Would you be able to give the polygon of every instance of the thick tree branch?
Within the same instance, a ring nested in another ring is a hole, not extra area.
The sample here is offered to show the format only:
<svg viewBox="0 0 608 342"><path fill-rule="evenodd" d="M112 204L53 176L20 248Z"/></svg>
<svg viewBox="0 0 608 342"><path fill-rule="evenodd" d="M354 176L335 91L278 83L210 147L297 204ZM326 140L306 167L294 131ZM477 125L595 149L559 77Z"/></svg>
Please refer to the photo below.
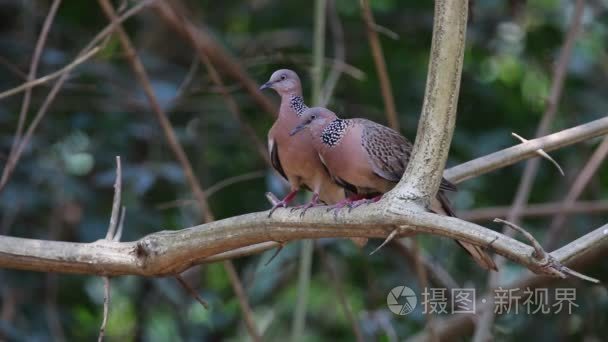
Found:
<svg viewBox="0 0 608 342"><path fill-rule="evenodd" d="M372 206L368 208L359 208L351 213L347 220L339 215L337 220L324 214L324 209L317 209L320 215L306 214L304 221L292 217L289 226L276 219L280 216L285 215L288 211L280 210L273 216L274 220L268 219L265 213L255 213L231 218L174 232L161 232L154 234L154 240L168 236L181 236L185 240L173 242L169 240L162 242L163 255L159 259L152 261L139 257L137 253L146 253L146 248L138 248L137 242L123 243L113 243L101 240L93 243L76 243L17 238L0 235L0 267L38 271L52 271L66 273L97 274L122 274L159 275L171 273L166 266L157 265L158 262L174 262L174 269L184 269L197 263L214 262L254 254L277 246L277 241L287 241L304 238L339 237L368 237L385 238L395 227L395 221L385 220L375 211L374 216L358 218L377 206ZM449 178L457 181L486 173L536 155L536 149L552 150L596 136L608 133L608 116L601 119L557 133L508 148L457 166L446 171ZM198 230L206 234L206 238L211 241L212 250L205 250L210 244L198 245L187 240ZM227 241L223 241L225 235L235 230L248 229L245 240L236 242L234 237ZM491 242L491 240L477 241L482 244ZM401 217L402 224L406 224L406 217ZM377 225L371 229L369 224Z"/></svg>
<svg viewBox="0 0 608 342"><path fill-rule="evenodd" d="M465 44L467 17L467 0L456 0L452 1L439 0L435 1L435 14L432 43L426 87L421 117L411 157L404 175L393 192L392 197L418 202L426 207L437 192L441 180L451 141L455 122Z"/></svg>
<svg viewBox="0 0 608 342"><path fill-rule="evenodd" d="M269 241L290 241L298 239L311 239L331 237L360 237L379 238L387 236L395 227L400 227L400 235L415 233L428 233L460 240L487 247L508 258L527 267L536 273L551 274L551 270L537 263L532 256L533 248L514 239L477 225L459 219L406 208L399 215L387 214L379 203L347 213L339 213L335 219L333 213L327 213L324 208L312 208L304 223L297 215L291 215L288 210L277 210L272 218L267 218L267 211L238 216L177 231L163 231L152 234L133 242L117 242L102 240L91 243L74 243L7 237L0 238L0 267L46 272L75 273L113 276L130 274L148 276L162 276L178 273L211 256L238 248Z"/></svg>

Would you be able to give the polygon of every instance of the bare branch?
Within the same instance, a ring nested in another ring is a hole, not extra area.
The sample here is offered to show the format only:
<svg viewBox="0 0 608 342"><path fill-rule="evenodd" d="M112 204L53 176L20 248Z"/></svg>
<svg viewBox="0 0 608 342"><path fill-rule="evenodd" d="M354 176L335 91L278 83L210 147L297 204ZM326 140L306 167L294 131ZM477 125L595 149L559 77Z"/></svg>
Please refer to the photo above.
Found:
<svg viewBox="0 0 608 342"><path fill-rule="evenodd" d="M533 248L516 240L491 230L459 219L407 208L400 214L390 214L379 202L349 213L341 213L335 217L324 208L312 208L305 221L289 214L289 210L277 210L271 219L267 218L267 211L238 216L177 231L164 231L155 233L133 242L112 242L101 240L91 243L73 243L57 241L45 241L4 236L0 238L0 267L31 270L35 271L105 275L122 275L127 274L151 276L159 276L176 274L214 255L269 241L282 241L287 242L299 239L312 239L328 237L357 237L380 238L385 237L398 226L404 226L400 229L404 234L425 233L452 238L489 248L515 262L522 264L537 273L548 274L549 270L530 260Z"/></svg>
<svg viewBox="0 0 608 342"><path fill-rule="evenodd" d="M431 199L436 195L442 176L452 137L455 122L465 44L468 4L467 0L446 1L438 0L435 4L435 14L432 43L426 87L421 117L412 153L405 172L399 183L393 191L392 197L406 200L427 208Z"/></svg>
<svg viewBox="0 0 608 342"><path fill-rule="evenodd" d="M372 255L374 254L387 244L392 241L399 231L398 229L394 229L381 244L368 255Z"/></svg>
<svg viewBox="0 0 608 342"><path fill-rule="evenodd" d="M206 53L205 49L198 45L194 45L197 51L199 56L206 68L213 82L218 88L221 95L234 119L238 122L240 126L251 141L261 159L265 161L270 166L272 166L266 146L260 139L253 128L244 120L237 102L227 90L223 80ZM189 31L193 28L184 25L185 30ZM195 32L190 32L189 35L195 35Z"/></svg>
<svg viewBox="0 0 608 342"><path fill-rule="evenodd" d="M174 277L182 287L200 303L205 309L209 309L209 304L200 296L198 292L191 287L182 276L178 274Z"/></svg>
<svg viewBox="0 0 608 342"><path fill-rule="evenodd" d="M321 258L321 261L323 265L330 277L331 282L334 286L334 289L337 297L346 317L350 323L354 333L357 342L361 342L365 341L363 334L349 304L345 295L344 296L345 291L342 285L342 280L334 266L330 257L321 246L317 244L317 249Z"/></svg>
<svg viewBox="0 0 608 342"><path fill-rule="evenodd" d="M332 67L328 75L323 88L323 95L319 105L324 107L328 104L332 97L337 84L343 71L342 65L344 65L345 53L344 34L338 11L336 7L335 0L328 0L327 4L328 10L328 20L333 39L334 54L335 56L333 60Z"/></svg>
<svg viewBox="0 0 608 342"><path fill-rule="evenodd" d="M608 212L608 201L578 201L563 209L562 202L556 202L537 204L531 204L525 207L520 213L520 217L530 217L551 216L557 213L572 214L580 213L595 214ZM458 213L458 217L467 221L479 221L490 220L496 217L505 218L510 210L510 206L499 206L497 207L492 207L480 208Z"/></svg>
<svg viewBox="0 0 608 342"><path fill-rule="evenodd" d="M540 149L536 151L539 155L539 156L543 157L551 162L558 170L563 177L565 175L563 170L559 164L549 155L544 151ZM515 133L511 134L518 139L523 143L530 141L522 137Z"/></svg>
<svg viewBox="0 0 608 342"><path fill-rule="evenodd" d="M0 190L5 186L20 157L32 136L35 130L43 118L55 97L58 93L70 74L69 71L61 74L51 89L42 105L39 109L15 151L14 156L5 166L0 181ZM111 34L116 26L137 13L156 0L145 0L140 2L124 13L114 22L110 24L95 36L77 55L77 59L84 58L83 56L93 55L98 48L96 46L105 39L110 34Z"/></svg>
<svg viewBox="0 0 608 342"><path fill-rule="evenodd" d="M116 177L114 187L114 194L111 214L109 226L107 230L106 239L109 240L113 240L119 223L120 212L121 196L122 180L121 182L122 174L121 161L119 155L116 158Z"/></svg>
<svg viewBox="0 0 608 342"><path fill-rule="evenodd" d="M573 20L567 34L554 70L550 93L546 108L536 132L537 137L548 133L550 126L556 115L559 102L563 89L567 72L567 68L571 55L573 46L579 31L581 24L585 0L577 0L573 16ZM526 164L521 180L518 186L512 208L510 212L507 216L507 220L517 223L520 219L520 213L527 202L541 162L537 159L533 159ZM485 342L489 337L492 324L494 320L494 315L493 311L486 311L481 318L481 324L477 325L473 340L475 342ZM488 286L492 288L498 279L498 274L491 274L488 278ZM499 268L505 260L499 259L495 261ZM503 226L503 232L512 233Z"/></svg>
<svg viewBox="0 0 608 342"><path fill-rule="evenodd" d="M24 83L18 86L0 93L0 99L2 99L16 94L23 91L28 91L32 88L50 81L56 78L60 77L69 72L79 65L83 63L95 55L99 51L99 47L95 47L82 56L78 57L73 61L67 65L60 69L52 73L37 79L32 80Z"/></svg>
<svg viewBox="0 0 608 342"><path fill-rule="evenodd" d="M424 253L419 253L420 261L426 269L427 274L430 276L430 280L439 287L445 288L447 289L460 288L460 286L449 273L448 271L444 269L441 265L432 261L429 257L424 255ZM415 263L416 263L414 252L410 248L412 239L398 239L392 244L397 250L401 254L409 260L412 268L416 267Z"/></svg>
<svg viewBox="0 0 608 342"><path fill-rule="evenodd" d="M113 238L113 241L119 241L121 240L124 227L124 222L126 214L126 207L124 206L122 206L119 222L118 224L118 228Z"/></svg>
<svg viewBox="0 0 608 342"><path fill-rule="evenodd" d="M261 337L255 324L255 320L253 318L253 314L249 305L247 297L240 280L237 272L232 262L228 261L223 261L224 268L225 268L228 274L230 281L239 301L241 309L243 311L243 317L249 334L253 341L257 342L261 341Z"/></svg>
<svg viewBox="0 0 608 342"><path fill-rule="evenodd" d="M108 276L103 276L104 286L104 291L103 314L103 318L98 337L98 342L103 342L105 335L105 331L108 319L109 312L110 298L110 281Z"/></svg>
<svg viewBox="0 0 608 342"><path fill-rule="evenodd" d="M190 162L182 146L177 138L170 122L162 109L155 94L146 71L133 46L125 30L121 25L117 25L116 29L119 39L134 72L146 95L164 133L169 145L181 166L197 201L205 222L210 222L214 220L214 216L212 212L200 183L196 177ZM235 272L231 261L224 261L223 264L229 275L230 281L236 293L241 305L241 310L246 321L252 321L250 308L247 299L242 290L242 286L238 277ZM113 22L117 20L117 16L112 5L109 0L99 0L100 5L108 18ZM257 341L259 336L254 325L247 324L248 331L253 339Z"/></svg>
<svg viewBox="0 0 608 342"><path fill-rule="evenodd" d="M551 253L554 258L560 262L571 267L582 267L598 260L604 260L608 254L608 225L604 225ZM478 315L483 313L489 310L493 312L493 304L490 300L484 303L480 300L476 304L477 311L476 315L459 314L443 321L436 326L436 331L440 340L448 339L452 340L456 339L460 336L470 334L478 323ZM533 275L525 277L502 287L511 289L536 288L560 278L551 278ZM424 331L406 341L428 341L428 335ZM491 298L495 295L492 289L489 292L477 298Z"/></svg>
<svg viewBox="0 0 608 342"><path fill-rule="evenodd" d="M40 58L56 13L61 3L61 0L54 0L50 8L40 33L31 62L29 72L26 79L27 83L33 81L36 77L36 75ZM9 154L9 161L13 156L14 152L20 140L27 117L27 111L28 113L31 97L31 88L26 88L19 116L18 124L14 139Z"/></svg>
<svg viewBox="0 0 608 342"><path fill-rule="evenodd" d="M360 4L363 17L369 42L377 73L379 78L381 91L389 126L399 132L399 123L395 105L394 98L385 60L380 41L377 33L379 27L375 22L368 0L360 0Z"/></svg>
<svg viewBox="0 0 608 342"><path fill-rule="evenodd" d="M239 62L226 51L224 47L220 44L203 29L196 27L189 19L178 16L172 9L170 3L161 0L155 7L155 9L162 19L175 31L194 46L203 49L205 53L216 65L220 66L223 70L241 83L252 97L266 112L272 116L276 116L276 106L271 103L259 90L259 85L248 75Z"/></svg>
<svg viewBox="0 0 608 342"><path fill-rule="evenodd" d="M596 137L604 135L608 133L608 117L605 116L600 119L539 138L508 148L493 153L470 161L448 169L444 172L444 177L453 182L458 183L463 181L516 163L522 160L535 156L538 149L542 149L546 151L550 151Z"/></svg>
<svg viewBox="0 0 608 342"><path fill-rule="evenodd" d="M562 203L557 214L553 219L549 227L547 234L547 240L545 244L548 248L552 248L555 244L561 234L567 218L565 211L573 205L576 200L581 194L608 154L608 137L606 137L595 151L575 180Z"/></svg>

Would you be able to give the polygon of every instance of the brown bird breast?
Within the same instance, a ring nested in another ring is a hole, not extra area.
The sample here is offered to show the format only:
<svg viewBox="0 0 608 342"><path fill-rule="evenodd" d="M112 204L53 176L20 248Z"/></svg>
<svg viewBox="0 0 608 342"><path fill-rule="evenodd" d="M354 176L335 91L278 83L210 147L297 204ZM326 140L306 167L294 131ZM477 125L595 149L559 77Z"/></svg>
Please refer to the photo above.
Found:
<svg viewBox="0 0 608 342"><path fill-rule="evenodd" d="M283 108L285 104L281 104L281 109L282 113L270 130L268 136L270 141L272 139L278 151L278 156L283 170L292 188L296 189L305 186L312 191L317 191L321 200L328 204L334 204L344 198L344 190L332 181L313 146L309 135L305 134L298 134L294 136L289 136L289 132L298 124L299 116L286 104L288 108Z"/></svg>

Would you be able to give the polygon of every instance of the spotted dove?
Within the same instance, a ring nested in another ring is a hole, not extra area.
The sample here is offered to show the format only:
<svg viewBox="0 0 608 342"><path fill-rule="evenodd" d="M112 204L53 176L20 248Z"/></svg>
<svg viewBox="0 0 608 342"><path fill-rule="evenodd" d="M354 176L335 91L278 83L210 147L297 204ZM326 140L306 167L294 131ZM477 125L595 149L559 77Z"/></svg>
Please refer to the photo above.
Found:
<svg viewBox="0 0 608 342"><path fill-rule="evenodd" d="M321 162L316 152L312 146L310 136L303 134L293 138L289 136L289 132L297 123L304 110L308 109L303 100L300 79L294 71L282 69L274 72L266 83L260 89L273 88L281 97L281 102L278 117L268 133L268 147L273 167L290 183L291 191L282 200L272 207L269 217L276 208L287 206L295 196L299 189L303 187L313 191L312 201L303 207L302 215L308 207L320 204L320 200L328 204L334 204L345 198L344 190L334 182Z"/></svg>
<svg viewBox="0 0 608 342"><path fill-rule="evenodd" d="M392 189L402 177L410 157L412 145L408 140L397 132L387 127L365 119L339 119L336 114L325 108L315 107L306 110L300 117L300 121L290 133L295 139L299 136L308 136L312 139L312 143L322 162L327 168L335 182L351 192L376 200L383 194ZM455 217L444 191L455 191L457 187L445 179L442 179L437 197L431 202L431 210L437 213ZM457 241L482 268L496 270L496 266L492 259L479 247L465 242ZM305 128L308 134L296 134ZM370 202L365 200L356 203Z"/></svg>

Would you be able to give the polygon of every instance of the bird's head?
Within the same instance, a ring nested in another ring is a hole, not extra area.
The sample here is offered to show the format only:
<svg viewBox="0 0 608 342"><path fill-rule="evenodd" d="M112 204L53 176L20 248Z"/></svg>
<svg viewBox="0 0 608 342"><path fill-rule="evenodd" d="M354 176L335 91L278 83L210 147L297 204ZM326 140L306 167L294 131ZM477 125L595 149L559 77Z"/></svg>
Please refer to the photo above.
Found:
<svg viewBox="0 0 608 342"><path fill-rule="evenodd" d="M308 128L312 131L322 130L326 125L338 118L337 117L336 114L328 109L321 107L315 107L307 109L300 117L298 124L290 133L290 137L296 134L302 130Z"/></svg>
<svg viewBox="0 0 608 342"><path fill-rule="evenodd" d="M271 76L268 82L267 82L260 87L260 91L269 88L273 89L281 95L285 94L294 93L299 96L301 92L301 85L300 80L298 76L294 71L287 69L281 69L274 72Z"/></svg>

